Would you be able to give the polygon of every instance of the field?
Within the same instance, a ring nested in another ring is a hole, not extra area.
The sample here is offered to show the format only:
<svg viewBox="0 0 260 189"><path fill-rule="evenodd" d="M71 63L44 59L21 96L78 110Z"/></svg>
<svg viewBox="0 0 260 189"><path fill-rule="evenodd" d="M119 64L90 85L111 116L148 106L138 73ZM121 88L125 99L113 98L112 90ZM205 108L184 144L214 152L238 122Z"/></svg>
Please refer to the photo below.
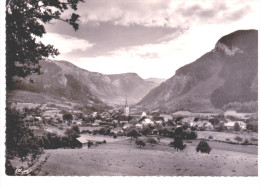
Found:
<svg viewBox="0 0 260 189"><path fill-rule="evenodd" d="M247 131L241 132L223 132L205 131L199 131L198 134L198 139L209 139L211 136L213 141L215 140L220 141L227 142L227 140L233 142L237 142L239 141L235 140L236 137L240 137L241 139L241 143L246 140L254 144L258 144L257 138L258 140L258 134L254 132L245 132Z"/></svg>
<svg viewBox="0 0 260 189"><path fill-rule="evenodd" d="M43 167L42 172L46 172L50 175L93 176L164 176L257 176L258 172L257 168L258 164L257 146L253 145L248 146L227 144L225 143L213 142L209 142L213 149L210 154L205 154L197 153L195 149L199 141L194 141L191 143L187 143L187 148L183 151L176 151L167 145L170 139L162 139L160 143L154 146L147 144L145 148L138 148L133 141L128 138L123 138L120 140L115 140L105 144L101 144L97 146L92 146L91 148L85 147L81 149L66 149L46 150L46 154L49 154L50 156L47 162Z"/></svg>

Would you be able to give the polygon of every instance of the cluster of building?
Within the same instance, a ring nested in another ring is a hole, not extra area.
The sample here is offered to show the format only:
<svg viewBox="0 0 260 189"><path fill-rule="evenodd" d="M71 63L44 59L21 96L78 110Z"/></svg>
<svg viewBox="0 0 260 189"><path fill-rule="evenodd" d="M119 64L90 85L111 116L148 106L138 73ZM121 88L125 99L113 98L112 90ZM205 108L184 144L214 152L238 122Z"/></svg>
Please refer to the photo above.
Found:
<svg viewBox="0 0 260 189"><path fill-rule="evenodd" d="M113 110L102 112L103 113L94 112L86 114L79 110L72 110L68 111L72 116L72 120L64 120L62 110L56 107L49 107L42 110L41 114L36 115L32 115L28 114L24 119L25 122L30 125L45 126L43 125L62 126L71 126L76 125L82 127L87 126L91 126L95 127L100 126L112 126L114 127L113 131L116 133L129 128L134 128L141 129L147 126L164 126L168 127L173 126L177 127L184 126L194 127L198 130L214 130L216 126L223 125L226 129L230 130L234 129L236 123L238 124L241 130L246 130L246 120L240 119L236 121L230 119L225 117L216 124L211 120L217 118L214 116L205 117L201 116L183 116L174 114L170 114L154 112L148 114L144 112L137 114L130 114L130 109L126 100L124 107L124 111L117 110Z"/></svg>

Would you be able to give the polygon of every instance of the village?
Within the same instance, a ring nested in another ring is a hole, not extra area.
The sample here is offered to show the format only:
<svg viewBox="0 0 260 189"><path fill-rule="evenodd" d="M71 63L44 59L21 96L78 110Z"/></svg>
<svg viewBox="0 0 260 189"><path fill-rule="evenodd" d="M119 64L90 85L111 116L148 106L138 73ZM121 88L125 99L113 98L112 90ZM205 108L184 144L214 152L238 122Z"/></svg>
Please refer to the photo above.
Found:
<svg viewBox="0 0 260 189"><path fill-rule="evenodd" d="M237 134L249 136L257 133L257 114L249 114L237 113L233 111L229 111L221 114L205 113L194 113L181 111L170 114L155 112L148 113L144 111L136 111L132 114L126 99L124 107L102 112L93 112L85 113L74 106L49 104L39 105L35 105L30 108L21 106L19 110L19 106L13 106L24 114L23 120L25 125L32 129L35 135L42 137L48 138L62 137L68 136L73 142L69 145L60 144L44 145L45 148L76 147L91 146L91 144L113 141L118 140L117 138L131 136L133 130L137 133L135 137L150 136L158 140L161 137L173 138L176 128L181 127L186 135L185 139L200 139L213 140L215 133L223 133L223 137L228 134ZM257 144L257 137L239 137L233 138L224 138L220 141L236 144Z"/></svg>

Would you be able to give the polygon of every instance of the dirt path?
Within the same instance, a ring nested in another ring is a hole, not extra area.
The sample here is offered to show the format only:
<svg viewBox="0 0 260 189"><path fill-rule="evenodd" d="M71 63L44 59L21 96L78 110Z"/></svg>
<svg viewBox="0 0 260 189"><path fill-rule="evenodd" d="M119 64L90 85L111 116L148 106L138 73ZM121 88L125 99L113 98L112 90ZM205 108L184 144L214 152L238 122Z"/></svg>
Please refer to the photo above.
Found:
<svg viewBox="0 0 260 189"><path fill-rule="evenodd" d="M210 154L205 154L197 153L194 146L189 144L183 152L174 151L173 148L163 145L156 145L154 148L149 145L144 149L140 149L135 146L134 142L131 143L127 140L107 144L103 144L89 149L85 147L82 149L68 149L46 150L46 153L50 153L50 158L44 166L42 171L47 171L51 175L58 175L105 176L155 176L159 175L164 176L257 176L257 155L253 154L217 149L213 149Z"/></svg>

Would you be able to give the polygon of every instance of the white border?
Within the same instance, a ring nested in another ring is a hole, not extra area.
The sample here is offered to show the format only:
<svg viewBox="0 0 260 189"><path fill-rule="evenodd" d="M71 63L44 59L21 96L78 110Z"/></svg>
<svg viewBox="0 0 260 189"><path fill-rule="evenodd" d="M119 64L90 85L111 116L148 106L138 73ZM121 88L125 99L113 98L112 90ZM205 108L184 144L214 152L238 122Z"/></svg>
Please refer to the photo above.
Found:
<svg viewBox="0 0 260 189"><path fill-rule="evenodd" d="M149 188L177 188L181 189L186 188L196 189L194 188L205 189L216 189L225 188L244 189L249 188L251 189L260 188L260 181L259 177L14 177L6 176L4 171L5 171L4 165L5 161L5 144L4 146L5 138L5 41L5 1L1 0L0 3L0 70L0 139L0 189L25 188L41 189L52 188L77 188L75 187L84 188L111 188L115 189L120 188ZM259 160L258 158L258 176L259 174Z"/></svg>

